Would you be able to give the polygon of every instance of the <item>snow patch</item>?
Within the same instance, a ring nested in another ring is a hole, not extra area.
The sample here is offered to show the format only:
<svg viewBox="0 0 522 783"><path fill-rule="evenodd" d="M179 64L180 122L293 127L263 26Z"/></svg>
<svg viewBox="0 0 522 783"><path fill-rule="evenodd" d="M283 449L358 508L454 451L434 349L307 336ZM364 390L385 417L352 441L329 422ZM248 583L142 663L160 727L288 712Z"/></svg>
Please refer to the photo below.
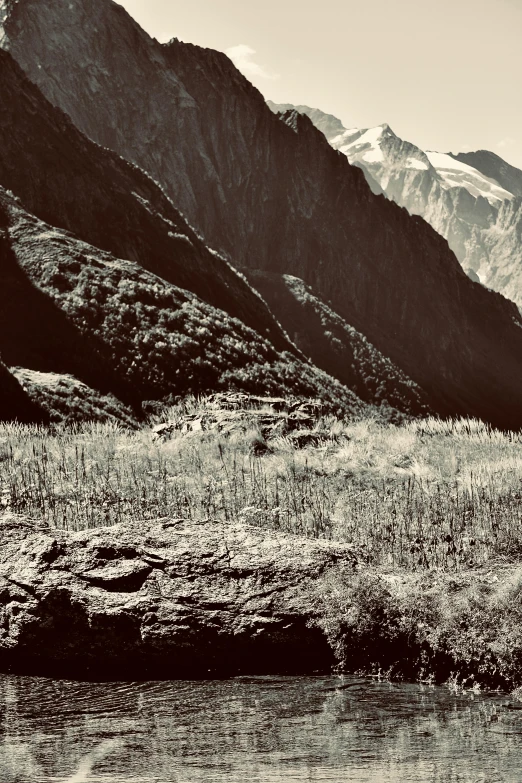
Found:
<svg viewBox="0 0 522 783"><path fill-rule="evenodd" d="M428 170L429 166L420 160L415 158L409 157L406 162L406 168L420 170Z"/></svg>
<svg viewBox="0 0 522 783"><path fill-rule="evenodd" d="M475 197L481 196L493 203L505 200L513 200L514 195L504 189L494 180L487 177L476 169L461 161L456 160L447 154L427 150L426 154L431 164L437 171L443 182L448 188L462 187Z"/></svg>
<svg viewBox="0 0 522 783"><path fill-rule="evenodd" d="M374 128L366 129L350 129L338 136L330 142L333 146L347 156L350 160L356 156L367 163L380 163L384 161L384 155L381 149L381 143L384 139L385 135L389 135L389 129L387 125L382 125Z"/></svg>
<svg viewBox="0 0 522 783"><path fill-rule="evenodd" d="M381 162L385 159L382 151L379 147L375 147L377 148L372 149L365 153L361 156L364 161L371 163Z"/></svg>

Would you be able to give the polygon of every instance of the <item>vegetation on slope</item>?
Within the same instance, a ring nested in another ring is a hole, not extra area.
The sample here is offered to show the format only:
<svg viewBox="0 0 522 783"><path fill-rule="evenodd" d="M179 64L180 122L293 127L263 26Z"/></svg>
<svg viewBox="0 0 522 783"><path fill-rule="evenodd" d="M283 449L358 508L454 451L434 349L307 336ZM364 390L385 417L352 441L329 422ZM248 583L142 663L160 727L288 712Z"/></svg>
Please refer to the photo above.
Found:
<svg viewBox="0 0 522 783"><path fill-rule="evenodd" d="M222 257L210 250L153 179L140 169L109 150L99 146L81 133L61 110L51 105L25 75L9 54L0 49L0 103L4 110L0 129L0 185L16 194L28 211L54 226L66 229L86 242L122 258L131 260L175 285L193 292L203 300L239 319L266 337L280 350L294 350L262 299Z"/></svg>
<svg viewBox="0 0 522 783"><path fill-rule="evenodd" d="M20 422L31 423L43 423L48 421L48 417L35 400L34 402L24 389L17 378L9 370L0 359L0 421L16 420Z"/></svg>
<svg viewBox="0 0 522 783"><path fill-rule="evenodd" d="M139 412L142 402L189 393L198 393L236 388L256 393L288 393L320 398L347 413L362 413L366 408L351 391L319 370L286 352L278 352L271 343L237 319L130 262L116 259L29 215L4 192L2 198L4 221L9 226L2 245L0 312L6 328L0 329L0 348L8 364L46 373L69 374L104 394L112 394Z"/></svg>
<svg viewBox="0 0 522 783"><path fill-rule="evenodd" d="M121 426L136 429L139 425L139 419L133 411L111 394L102 394L71 375L36 371L25 368L13 367L9 371L19 383L30 400L45 413L45 420L49 423L62 423L69 424L83 422L113 422ZM0 420L5 421L21 420L12 407L6 407L0 416Z"/></svg>
<svg viewBox="0 0 522 783"><path fill-rule="evenodd" d="M374 405L387 405L411 415L425 415L429 410L428 396L391 361L380 353L368 340L315 295L310 286L295 276L255 271L247 273L249 279L268 303L273 313L301 351L319 367L349 387L363 400Z"/></svg>

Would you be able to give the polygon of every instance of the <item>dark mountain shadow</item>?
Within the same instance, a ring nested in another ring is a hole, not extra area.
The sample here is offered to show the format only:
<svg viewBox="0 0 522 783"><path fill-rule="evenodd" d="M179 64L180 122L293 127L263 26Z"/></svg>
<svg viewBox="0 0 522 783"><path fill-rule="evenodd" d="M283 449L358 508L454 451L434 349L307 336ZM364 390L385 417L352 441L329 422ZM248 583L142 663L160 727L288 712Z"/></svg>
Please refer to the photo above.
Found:
<svg viewBox="0 0 522 783"><path fill-rule="evenodd" d="M11 244L6 213L0 205L0 354L4 363L11 366L19 366L38 371L71 374L92 388L103 394L111 393L138 412L142 398L140 388L125 383L112 370L108 357L105 357L94 339L84 336L51 299L33 284L19 264Z"/></svg>
<svg viewBox="0 0 522 783"><path fill-rule="evenodd" d="M278 350L294 350L263 301L224 259L211 252L202 239L188 224L159 186L148 175L113 152L97 145L78 130L64 112L49 103L7 52L0 50L0 104L3 108L0 126L0 184L20 197L25 208L49 224L69 231L79 238L122 259L128 259L177 286L196 294L203 300L239 319L269 339Z"/></svg>
<svg viewBox="0 0 522 783"><path fill-rule="evenodd" d="M273 313L302 352L306 355L320 368L354 391L361 400L374 405L386 404L411 415L424 415L430 411L428 399L424 392L406 376L396 365L383 355L361 334L336 313L330 306L315 295L310 287L297 277L254 270L246 272L246 276L268 303Z"/></svg>
<svg viewBox="0 0 522 783"><path fill-rule="evenodd" d="M16 421L26 424L48 424L50 420L49 414L33 401L29 397L17 379L12 375L4 364L0 361L0 422L5 422Z"/></svg>

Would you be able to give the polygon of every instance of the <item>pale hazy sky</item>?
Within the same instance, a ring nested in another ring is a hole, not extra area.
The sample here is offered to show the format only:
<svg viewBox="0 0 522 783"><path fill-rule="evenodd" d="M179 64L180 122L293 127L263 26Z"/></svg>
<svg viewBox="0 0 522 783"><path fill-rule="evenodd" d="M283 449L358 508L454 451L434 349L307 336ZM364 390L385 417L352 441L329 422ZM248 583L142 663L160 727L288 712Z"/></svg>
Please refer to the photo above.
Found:
<svg viewBox="0 0 522 783"><path fill-rule="evenodd" d="M234 54L237 64L265 96L275 101L309 105L338 116L347 127L370 127L387 121L397 134L423 148L447 151L490 149L522 169L522 0L331 0L327 3L309 0L118 0L149 33L163 42L173 37Z"/></svg>

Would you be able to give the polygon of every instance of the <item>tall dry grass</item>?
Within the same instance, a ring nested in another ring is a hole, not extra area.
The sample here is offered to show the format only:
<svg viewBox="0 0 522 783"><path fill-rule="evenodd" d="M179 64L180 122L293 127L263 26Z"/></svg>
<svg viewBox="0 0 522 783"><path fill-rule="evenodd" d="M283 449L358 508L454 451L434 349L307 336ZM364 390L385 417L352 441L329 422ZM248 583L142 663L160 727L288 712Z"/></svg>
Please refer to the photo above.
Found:
<svg viewBox="0 0 522 783"><path fill-rule="evenodd" d="M264 441L260 431L248 423L226 435L218 431L176 432L165 443L155 439L151 428L129 433L113 425L90 425L48 430L11 424L0 426L0 509L55 527L76 530L131 520L177 517L199 520L245 521L249 523L306 535L354 542L368 562L375 565L452 569L482 563L491 558L515 559L522 553L522 435L498 432L475 420L447 421L428 419L399 426L385 425L374 419L348 423L329 417L318 420L314 428L317 445L297 450L289 439L281 437L269 441L262 457L251 445ZM169 413L174 418L187 413L187 405ZM193 410L205 403L192 402Z"/></svg>

